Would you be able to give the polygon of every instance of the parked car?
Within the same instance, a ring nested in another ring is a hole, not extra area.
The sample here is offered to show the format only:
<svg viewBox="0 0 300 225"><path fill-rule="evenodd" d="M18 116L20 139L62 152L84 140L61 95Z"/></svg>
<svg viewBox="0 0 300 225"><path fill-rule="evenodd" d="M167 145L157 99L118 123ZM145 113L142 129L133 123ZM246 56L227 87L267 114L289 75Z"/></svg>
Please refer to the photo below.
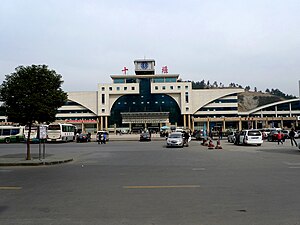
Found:
<svg viewBox="0 0 300 225"><path fill-rule="evenodd" d="M230 133L229 131L227 138L228 142L233 143L235 142L235 136L236 132L235 131L231 131Z"/></svg>
<svg viewBox="0 0 300 225"><path fill-rule="evenodd" d="M196 130L198 131L194 131L193 136L196 140L202 140L204 138L204 134L203 130Z"/></svg>
<svg viewBox="0 0 300 225"><path fill-rule="evenodd" d="M278 139L278 131L276 130L271 131L268 135L268 138L266 139L270 142L279 140Z"/></svg>
<svg viewBox="0 0 300 225"><path fill-rule="evenodd" d="M240 138L239 143L247 145L248 144L260 146L263 143L262 134L259 130L242 130L240 134Z"/></svg>
<svg viewBox="0 0 300 225"><path fill-rule="evenodd" d="M170 134L167 139L167 147L183 147L184 145L184 141L183 134L180 132L174 132Z"/></svg>
<svg viewBox="0 0 300 225"><path fill-rule="evenodd" d="M141 133L140 136L140 141L151 141L151 134L148 132L143 132L145 133Z"/></svg>
<svg viewBox="0 0 300 225"><path fill-rule="evenodd" d="M289 139L289 131L287 130L282 130L281 133L283 133L284 137L283 135L283 140L287 139L288 137Z"/></svg>
<svg viewBox="0 0 300 225"><path fill-rule="evenodd" d="M76 142L89 142L90 140L90 136L87 134L81 134L83 133L79 134L76 138Z"/></svg>

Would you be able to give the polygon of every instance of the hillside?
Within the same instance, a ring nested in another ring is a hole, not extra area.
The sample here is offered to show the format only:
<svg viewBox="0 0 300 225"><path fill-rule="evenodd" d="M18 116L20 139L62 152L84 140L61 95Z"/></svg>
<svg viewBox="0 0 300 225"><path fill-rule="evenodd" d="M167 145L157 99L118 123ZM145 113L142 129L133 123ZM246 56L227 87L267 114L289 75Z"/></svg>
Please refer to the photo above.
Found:
<svg viewBox="0 0 300 225"><path fill-rule="evenodd" d="M238 107L239 107L239 111L242 112L248 111L258 107L264 105L271 103L280 101L285 100L285 98L273 95L272 95L268 93L257 92L245 91L245 92L238 94L238 98L239 102Z"/></svg>

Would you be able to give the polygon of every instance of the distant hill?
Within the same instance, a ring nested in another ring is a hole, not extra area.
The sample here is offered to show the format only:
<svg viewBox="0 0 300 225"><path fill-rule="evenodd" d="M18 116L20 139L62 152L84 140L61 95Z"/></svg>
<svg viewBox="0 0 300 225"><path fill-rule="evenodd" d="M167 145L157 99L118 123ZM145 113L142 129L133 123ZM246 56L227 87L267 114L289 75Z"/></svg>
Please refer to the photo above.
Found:
<svg viewBox="0 0 300 225"><path fill-rule="evenodd" d="M255 92L250 91L246 91L242 93L240 93L238 94L238 98L239 102L238 107L240 112L243 112L251 110L264 105L272 103L282 101L287 99L285 98L273 95L269 93Z"/></svg>

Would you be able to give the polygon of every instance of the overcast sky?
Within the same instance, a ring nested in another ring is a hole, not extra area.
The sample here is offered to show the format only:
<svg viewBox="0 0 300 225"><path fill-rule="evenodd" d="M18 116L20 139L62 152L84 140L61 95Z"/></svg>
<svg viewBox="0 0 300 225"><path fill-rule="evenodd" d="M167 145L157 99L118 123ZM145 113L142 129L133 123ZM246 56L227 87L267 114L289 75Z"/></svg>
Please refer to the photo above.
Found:
<svg viewBox="0 0 300 225"><path fill-rule="evenodd" d="M288 94L299 95L298 81L300 78L300 0L166 0L115 0L111 1L101 0L49 0L45 1L35 0L1 0L0 9L0 83L19 65L46 64L64 77L63 89L67 91L96 91L98 83L111 83L110 74L122 74L121 70L125 66L129 69L128 73L133 74L134 70L133 60L138 59L148 58L156 60L156 72L161 74L161 67L167 65L171 74L180 74L181 79L197 81L205 80L221 82L226 85L232 82L264 91L268 88L277 88Z"/></svg>

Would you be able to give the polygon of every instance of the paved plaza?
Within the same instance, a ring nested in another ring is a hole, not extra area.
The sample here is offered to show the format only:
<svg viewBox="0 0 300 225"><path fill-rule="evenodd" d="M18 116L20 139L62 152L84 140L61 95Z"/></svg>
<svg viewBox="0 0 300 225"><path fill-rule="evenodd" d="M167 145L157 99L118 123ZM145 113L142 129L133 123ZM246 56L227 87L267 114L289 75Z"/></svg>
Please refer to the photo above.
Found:
<svg viewBox="0 0 300 225"><path fill-rule="evenodd" d="M73 158L71 162L53 165L6 167L0 167L0 225L32 225L39 224L54 225L58 224L111 225L119 224L130 225L229 225L263 225L267 224L278 225L292 225L299 224L300 218L299 214L300 202L299 190L300 186L299 174L300 170L300 152L287 141L284 145L278 145L274 142L267 142L260 146L236 146L223 139L222 143L223 149L216 149L210 150L206 147L200 145L200 141L192 141L188 147L182 148L166 148L164 139L150 142L141 142L133 140L113 140L104 145L99 145L95 142L87 143L72 143L46 144L46 158L54 157L62 157ZM0 159L25 154L26 145L22 144L1 144ZM38 153L38 145L32 145L32 154L36 157Z"/></svg>

